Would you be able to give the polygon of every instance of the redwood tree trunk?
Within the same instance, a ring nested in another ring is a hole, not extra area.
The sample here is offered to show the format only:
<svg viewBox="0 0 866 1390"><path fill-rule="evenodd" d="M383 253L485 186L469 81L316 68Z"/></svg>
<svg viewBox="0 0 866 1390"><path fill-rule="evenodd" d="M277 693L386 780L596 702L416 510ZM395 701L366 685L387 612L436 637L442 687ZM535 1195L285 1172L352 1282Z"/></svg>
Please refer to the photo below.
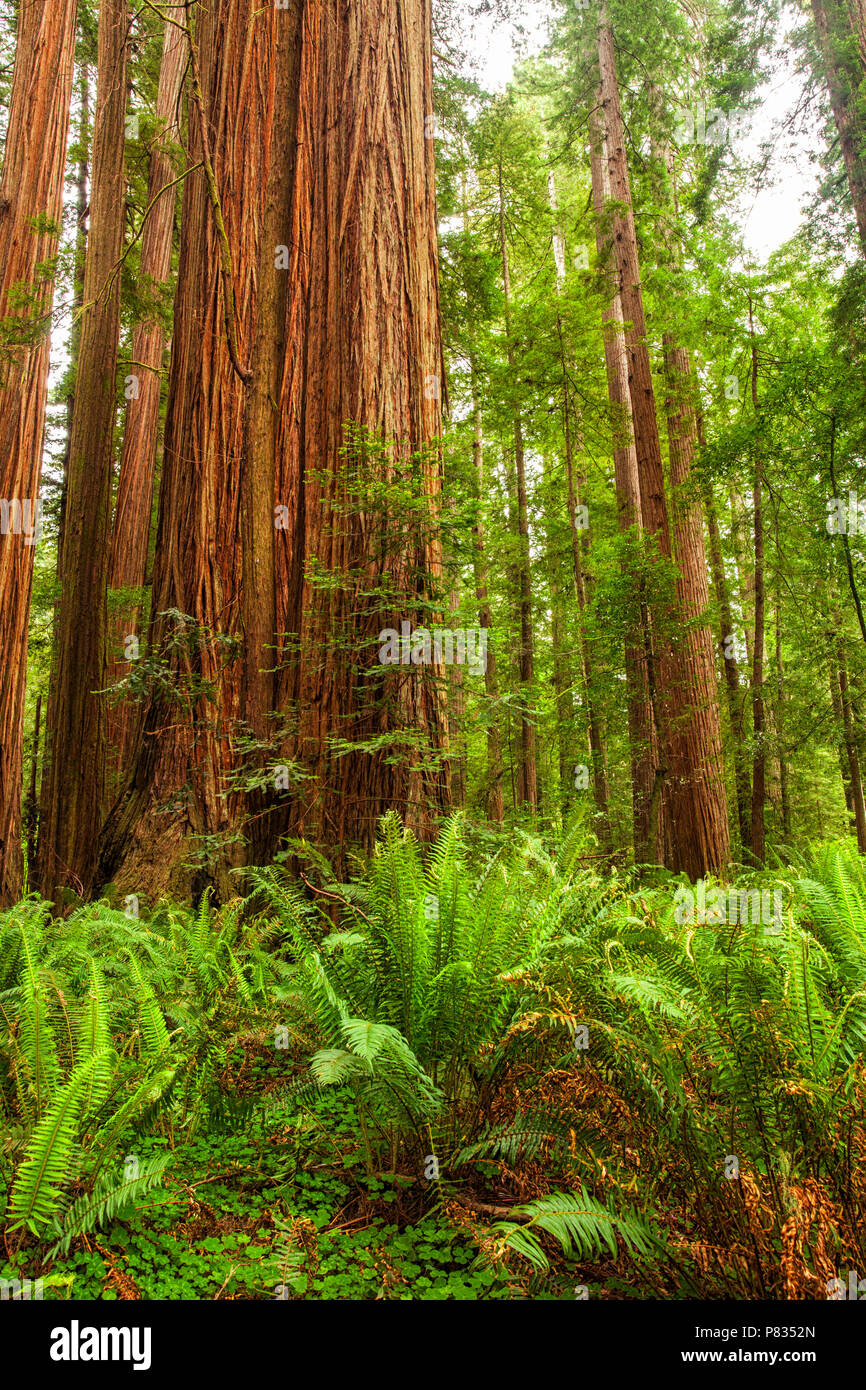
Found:
<svg viewBox="0 0 866 1390"><path fill-rule="evenodd" d="M50 345L49 330L54 277L36 268L50 262L56 253L60 223L73 68L77 0L32 0L20 6L15 63L0 189L0 322L21 328L0 341L0 499L28 509L31 526L35 515L43 441ZM21 831L22 738L33 555L22 522L0 537L0 860L0 908L18 899L24 886ZM33 288L33 303L23 312L9 304L10 291L23 283ZM32 218L45 218L41 231L32 230Z"/></svg>
<svg viewBox="0 0 866 1390"><path fill-rule="evenodd" d="M856 734L852 712L852 702L844 649L840 647L838 651L839 667L838 674L843 725L850 781L852 803L859 854L866 854L866 812Z"/></svg>
<svg viewBox="0 0 866 1390"><path fill-rule="evenodd" d="M519 800L534 812L538 809L537 759L535 713L533 706L534 652L530 542L523 429L519 408L515 403L513 412L514 454L516 481L516 513L519 553L517 572L519 591L520 643L518 654L521 691L521 755L519 789ZM505 312L506 350L512 378L515 368L515 357L511 326L510 297L510 273L506 232L502 165L499 169L499 233Z"/></svg>
<svg viewBox="0 0 866 1390"><path fill-rule="evenodd" d="M296 720L286 750L309 778L294 799L290 827L341 859L352 845L370 848L379 816L393 806L419 834L428 835L449 794L445 681L441 664L382 664L379 649L382 630L429 628L437 612L443 575L437 517L441 500L441 404L444 382L439 326L438 256L433 144L425 120L433 108L430 0L306 0L301 49L299 155L289 278L288 331L290 351L281 393L276 500L287 522L277 533L277 632L290 635L281 648L277 700Z"/></svg>
<svg viewBox="0 0 866 1390"><path fill-rule="evenodd" d="M617 273L610 269L609 302L603 313L605 362L613 432L613 452L619 528L625 535L633 531L637 538L642 534L640 483L633 430L623 314ZM626 636L625 653L632 790L634 851L636 863L648 863L658 841L659 823L651 828L650 809L657 762L657 739L654 725L643 639L638 622L632 622ZM608 269L612 251L607 208L611 197L605 134L602 121L593 119L590 135L592 190L598 255ZM632 596L635 615L639 608L638 592Z"/></svg>
<svg viewBox="0 0 866 1390"><path fill-rule="evenodd" d="M237 890L229 871L243 860L242 836L245 796L231 780L237 770L236 741L242 709L241 614L241 484L250 388L236 368L253 359L258 303L257 293L272 153L276 45L280 26L297 23L297 15L249 0L236 0L230 5L195 10L195 72L190 100L190 162L208 164L185 179L149 634L150 653L168 665L174 694L155 691L136 742L130 775L106 825L101 854L101 878L115 877L119 888L152 897L166 891L187 898L214 884L224 897ZM169 611L186 615L192 621L182 625ZM291 128L294 120L290 109L281 118Z"/></svg>
<svg viewBox="0 0 866 1390"><path fill-rule="evenodd" d="M474 394L474 417L473 458L476 483L477 515L473 527L474 553L474 571L479 627L488 634L488 647L485 680L487 739L487 774L486 805L489 819L499 826L504 821L502 745L499 709L499 691L496 655L492 642L492 622L488 591L488 576L484 526L481 514L482 499L484 495L483 428L482 412L478 397Z"/></svg>
<svg viewBox="0 0 866 1390"><path fill-rule="evenodd" d="M96 868L105 765L104 716L100 691L104 671L107 552L113 458L117 352L120 321L120 257L122 253L125 203L124 156L128 14L126 0L104 0L99 13L98 78L93 141L93 179L74 411L70 441L63 536L56 682L47 730L40 825L39 854L43 893L50 896L59 884L87 894Z"/></svg>
<svg viewBox="0 0 866 1390"><path fill-rule="evenodd" d="M588 616L587 588L583 562L583 543L578 521L580 499L575 475L570 386L561 318L557 315L557 323L563 386L563 407L567 495L574 589L578 608L581 675L586 703L588 735L593 774L593 787L599 842L604 850L611 847L611 836L606 747L594 689L594 662L587 632Z"/></svg>
<svg viewBox="0 0 866 1390"><path fill-rule="evenodd" d="M686 620L686 637L678 646L678 662L688 675L688 684L672 734L671 766L677 823L692 822L707 866L724 867L730 856L730 849L721 725L712 636L707 617L709 594L706 551L701 503L693 491L692 470L697 434L688 351L673 344L666 334L665 357L668 386L668 434L679 614Z"/></svg>
<svg viewBox="0 0 866 1390"><path fill-rule="evenodd" d="M725 573L716 508L709 485L704 493L714 586L720 617L721 651L727 695L728 710L732 736L740 843L743 849L751 843L751 787L747 758L743 700L737 660L733 652L728 656L729 640L735 632L729 590Z"/></svg>
<svg viewBox="0 0 866 1390"><path fill-rule="evenodd" d="M758 864L763 866L765 859L766 741L764 686L765 599L763 494L763 475L760 439L756 445L756 455L753 486L755 603L754 616L754 642L752 667L753 755L751 835L752 853ZM751 384L753 407L757 417L759 411L757 382L758 378L757 348L752 320L752 306L750 301L749 310L751 338L751 357L752 367Z"/></svg>
<svg viewBox="0 0 866 1390"><path fill-rule="evenodd" d="M863 251L866 256L866 119L863 114L861 93L866 74L866 31L862 6L855 17L845 11L845 6L838 0L811 0L834 117L838 132Z"/></svg>
<svg viewBox="0 0 866 1390"><path fill-rule="evenodd" d="M726 868L729 855L729 836L720 767L721 753L707 701L706 673L695 665L697 655L688 643L674 648L659 624L654 624L655 658L655 714L665 766L655 772L669 777L667 792L672 824L673 869L686 871L692 879ZM630 325L626 333L630 393L640 484L643 525L663 558L671 557L671 542L660 441L646 329L635 228L612 32L602 5L598 33L601 97L606 123L611 194L615 204L613 228L624 320ZM686 587L691 589L699 582L693 571L698 561L686 530L677 536L678 545L685 546ZM685 612L674 615L675 623L688 620ZM680 579L679 594L681 605L685 593Z"/></svg>
<svg viewBox="0 0 866 1390"><path fill-rule="evenodd" d="M109 591L140 590L145 586L153 504L153 490L160 408L165 332L159 317L153 313L136 324L132 336L132 361L128 369L129 389L115 509L108 585ZM187 57L186 37L179 25L186 12L181 4L168 8L156 108L160 128L150 154L145 226L141 242L140 275L148 295L163 295L170 275L177 188L168 146L178 138L180 125L180 94ZM127 603L109 615L105 685L112 686L122 681L130 669L125 657L126 637L140 634L141 604ZM114 783L125 767L137 721L136 708L125 701L107 710L108 764Z"/></svg>
<svg viewBox="0 0 866 1390"><path fill-rule="evenodd" d="M302 4L280 17L275 49L274 106L273 146L258 275L258 319L246 413L241 490L243 573L241 608L244 641L242 714L245 727L254 741L253 767L266 770L276 763L281 734L275 715L277 683L276 671L277 591L275 510L279 421L278 406L287 350L289 275L284 259L292 241L298 134L298 97ZM285 819L284 796L276 796L274 777L252 791L248 800L249 859L254 863L264 862Z"/></svg>

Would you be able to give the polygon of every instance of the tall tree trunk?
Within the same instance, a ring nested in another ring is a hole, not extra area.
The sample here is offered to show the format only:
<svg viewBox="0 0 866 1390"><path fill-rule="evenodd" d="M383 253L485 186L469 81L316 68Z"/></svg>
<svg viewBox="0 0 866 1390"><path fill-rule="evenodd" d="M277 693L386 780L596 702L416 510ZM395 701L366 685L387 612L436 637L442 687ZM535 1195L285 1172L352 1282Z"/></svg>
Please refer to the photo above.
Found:
<svg viewBox="0 0 866 1390"><path fill-rule="evenodd" d="M841 708L850 781L853 812L859 853L866 854L866 811L857 743L852 712L852 703L844 647L840 644L838 651L838 673Z"/></svg>
<svg viewBox="0 0 866 1390"><path fill-rule="evenodd" d="M696 653L686 644L672 648L669 637L654 627L656 671L656 718L661 721L660 740L666 766L656 771L666 773L673 834L673 868L695 879L726 867L729 855L729 834L720 767L717 708L715 724L708 710L704 671L695 668ZM638 255L612 31L603 4L599 18L598 39L602 105L605 117L611 192L614 204L613 239L617 258L623 314L630 326L626 334L630 394L640 481L642 521L662 557L671 557L671 544L659 432L649 354ZM693 548L686 544L683 562L690 575L687 584L691 590L700 580L691 572L698 559ZM674 623L687 621L691 615L677 613ZM678 545L688 541L687 534L678 534Z"/></svg>
<svg viewBox="0 0 866 1390"><path fill-rule="evenodd" d="M127 405L115 508L108 583L109 591L140 591L145 586L153 506L153 490L159 423L165 331L158 312L151 312L134 325L132 341L132 359L127 376ZM177 186L168 147L179 138L181 86L189 52L181 23L186 15L184 6L176 3L168 8L156 106L159 128L150 155L145 224L141 242L140 277L148 297L163 297L170 275ZM110 601L105 686L116 686L130 672L125 650L128 638L139 634L142 612L140 602L123 602L118 609ZM137 719L135 707L126 701L107 709L109 790L115 792L132 743Z"/></svg>
<svg viewBox="0 0 866 1390"><path fill-rule="evenodd" d="M782 831L787 842L791 839L791 817L788 763L786 753L786 706L785 675L782 644L781 572L777 580L775 611L775 651L777 682L776 727L778 750Z"/></svg>
<svg viewBox="0 0 866 1390"><path fill-rule="evenodd" d="M153 898L164 892L193 898L210 885L225 897L237 890L229 871L243 862L244 789L234 782L240 763L236 745L243 708L241 641L242 533L249 522L242 505L242 480L250 407L265 366L254 354L260 264L266 255L275 261L278 247L264 245L275 116L275 50L281 26L297 25L297 12L261 6L256 0L235 0L231 6L198 7L187 40L190 63L190 162L199 167L185 179L149 632L150 657L167 664L172 691L155 691L140 729L123 790L106 823L101 852L101 877L116 878L118 888ZM296 104L280 113L280 123L292 131Z"/></svg>
<svg viewBox="0 0 866 1390"><path fill-rule="evenodd" d="M732 737L738 819L741 848L751 845L751 785L747 759L743 696L740 684L739 667L731 642L734 635L734 625L727 579L725 575L717 513L710 485L704 489L704 495L714 588L720 616L720 645Z"/></svg>
<svg viewBox="0 0 866 1390"><path fill-rule="evenodd" d="M466 691L464 665L454 663L448 672L447 707L451 800L454 808L463 808L466 803L467 791L468 751L466 729ZM460 577L454 570L449 596L449 605L452 624L458 619L460 604ZM456 511L456 500L453 489L443 485L447 500L445 504L453 517Z"/></svg>
<svg viewBox="0 0 866 1390"><path fill-rule="evenodd" d="M474 554L474 573L479 626L489 636L485 677L487 745L487 778L486 801L488 818L495 824L501 826L504 820L502 746L499 706L499 690L496 651L491 641L492 631L492 619L488 591L488 573L484 525L482 517L482 500L485 494L483 444L483 422L481 406L477 392L473 386L473 457L476 486L476 514L473 526Z"/></svg>
<svg viewBox="0 0 866 1390"><path fill-rule="evenodd" d="M851 783L851 769L848 757L848 747L845 737L843 713L838 670L834 661L828 669L830 695L834 718L834 726L837 732L837 744L840 772L847 812L851 819L850 823L856 830L856 821Z"/></svg>
<svg viewBox="0 0 866 1390"><path fill-rule="evenodd" d="M534 657L530 540L525 462L525 446L519 406L515 403L513 411L514 455L516 476L517 528L519 543L519 561L518 570L520 629L519 668L522 707L521 720L521 766L519 786L519 800L534 812L538 810L538 792L535 712L533 699ZM511 285L505 219L505 200L501 159L498 170L499 214L499 236L504 298L507 360L513 378L516 363L511 320Z"/></svg>
<svg viewBox="0 0 866 1390"><path fill-rule="evenodd" d="M551 636L554 698L555 702L560 792L560 807L563 817L567 816L571 806L574 781L574 740L573 735L574 713L572 699L572 682L566 645L567 633L562 586L559 573L559 558L552 526L547 526L547 555L550 590Z"/></svg>
<svg viewBox="0 0 866 1390"><path fill-rule="evenodd" d="M60 586L62 581L63 537L65 526L67 484L75 398L75 384L80 343L87 242L87 220L89 212L89 191L91 136L90 75L88 63L81 63L78 74L78 90L79 112L77 139L79 157L76 172L76 230L72 306L72 322L69 339L70 363L67 374L65 437L59 502L55 568L55 596L53 605L50 665L46 719L46 727L50 728L52 723L60 648ZM39 813L37 808L37 841L33 875L38 873L39 853L38 849Z"/></svg>
<svg viewBox="0 0 866 1390"><path fill-rule="evenodd" d="M751 526L747 508L742 495L737 489L731 488L729 494L732 538L737 568L739 606L742 614L744 643L746 650L746 667L751 671L754 647L754 609L755 579L751 554Z"/></svg>
<svg viewBox="0 0 866 1390"><path fill-rule="evenodd" d="M756 443L756 453L753 480L755 603L752 675L753 738L754 744L752 786L751 845L753 855L759 866L765 862L765 784L766 750L764 698L763 689L764 677L765 606L763 495L763 469L760 439ZM750 298L749 313L751 344L751 381L752 399L755 415L759 417L757 349Z"/></svg>
<svg viewBox="0 0 866 1390"><path fill-rule="evenodd" d="M611 837L606 747L594 687L594 662L588 636L588 602L582 550L583 540L579 524L580 496L575 476L571 400L562 323L558 314L557 321L563 388L563 409L567 497L574 588L578 609L581 676L587 713L587 727L592 765L592 785L595 804L599 842L604 849L611 848Z"/></svg>
<svg viewBox="0 0 866 1390"><path fill-rule="evenodd" d="M59 884L88 893L95 873L105 773L104 714L100 689L104 674L107 555L116 402L116 371L120 316L120 257L122 252L125 202L124 159L128 17L126 0L106 0L99 13L98 78L93 141L93 174L81 334L69 458L64 525L56 682L45 747L40 834L40 870L44 894L52 895Z"/></svg>
<svg viewBox="0 0 866 1390"><path fill-rule="evenodd" d="M504 818L502 740L496 651L492 639L492 623L488 587L488 569L483 507L485 494L483 412L474 351L470 350L471 383L473 415L473 445L474 515L472 527L473 547L473 573L480 631L486 633L487 657L484 675L485 685L484 721L486 729L487 750L484 801L488 820L501 827ZM470 228L465 172L462 178L462 218L464 235L469 236Z"/></svg>
<svg viewBox="0 0 866 1390"><path fill-rule="evenodd" d="M685 619L687 637L679 644L678 658L688 672L687 705L673 727L671 764L678 819L703 820L702 840L707 861L723 868L730 856L730 848L721 725L712 636L707 620L709 600L707 562L702 509L692 473L697 434L693 381L688 353L666 334L664 348L667 385L668 438L679 612Z"/></svg>
<svg viewBox="0 0 866 1390"><path fill-rule="evenodd" d="M834 118L838 132L863 252L866 256L866 119L863 114L861 93L866 74L866 37L864 33L862 9L856 27L839 0L812 0L812 6Z"/></svg>
<svg viewBox="0 0 866 1390"><path fill-rule="evenodd" d="M686 710L673 722L671 760L673 794L682 802L681 817L707 817L706 840L724 847L722 863L729 857L729 834L721 723L712 634L707 615L709 600L708 571L702 507L692 470L699 435L697 393L689 354L673 331L663 334L663 347L670 482L674 528L674 555L677 565L678 614L684 619L685 638L674 637L674 652L688 675L688 688L683 692ZM663 253L680 293L673 296L680 304L687 291L681 277L682 253L674 220L679 210L670 150L661 147L657 164L661 174L659 197L670 213L658 225Z"/></svg>
<svg viewBox="0 0 866 1390"><path fill-rule="evenodd" d="M258 746L253 762L266 769L277 761L281 733L276 715L277 574L275 517L280 393L287 351L295 347L288 340L289 275L281 248L287 253L293 238L293 209L295 204L298 130L297 107L300 74L301 2L289 13L279 16L275 54L275 75L273 144L264 229L259 254L257 331L252 362L253 374L246 407L241 499L242 515L243 579L241 606L243 629L243 721ZM249 856L252 863L265 862L285 817L280 798L274 798L273 775L270 786L252 791L248 799Z"/></svg>
<svg viewBox="0 0 866 1390"><path fill-rule="evenodd" d="M616 271L609 271L610 300L603 312L605 363L613 431L613 454L619 528L624 533L643 534L637 455L634 442L623 312ZM639 622L632 623L626 636L625 653L632 790L634 851L636 863L653 862L659 835L658 821L651 826L650 809L657 763L657 738L654 726L644 642ZM592 190L598 255L607 272L612 250L607 208L611 198L605 132L596 112L591 121L590 143ZM638 593L633 594L633 608L638 611Z"/></svg>
<svg viewBox="0 0 866 1390"><path fill-rule="evenodd" d="M432 20L429 0L308 0L304 14L300 88L299 184L290 268L289 337L297 343L282 389L277 505L286 507L286 527L278 533L278 632L296 634L277 688L280 707L296 711L297 727L286 747L312 780L295 798L291 828L341 858L352 845L371 846L379 818L389 807L402 811L409 826L426 837L450 798L444 668L440 662L389 665L379 660L380 632L428 624L441 602L441 417L444 377L440 335L434 149L426 121L432 109Z"/></svg>
<svg viewBox="0 0 866 1390"><path fill-rule="evenodd" d="M37 870L37 860L36 851L38 820L38 773L42 702L42 693L37 696L35 712L29 788L25 810L25 823L27 838L27 856L28 876L31 883L35 881Z"/></svg>
<svg viewBox="0 0 866 1390"><path fill-rule="evenodd" d="M0 539L0 881L0 906L7 906L20 896L23 884L21 802L24 705L37 500L44 431L50 346L50 317L53 301L53 266L60 226L75 42L76 0L32 0L20 6L14 71L0 185L0 322L5 325L0 351L0 498L11 511ZM33 298L23 311L9 296L23 285L30 287ZM35 229L33 218L43 219Z"/></svg>
<svg viewBox="0 0 866 1390"><path fill-rule="evenodd" d="M575 594L578 606L581 673L587 712L588 734L593 773L592 788L595 802L599 841L605 849L611 848L611 837L606 746L594 688L594 663L588 635L588 612L587 589L583 561L584 533L579 523L581 505L579 487L575 474L572 397L562 317L558 309L556 318L563 397L563 416L568 508ZM554 256L558 294L564 277L565 244L559 229L554 231ZM549 195L552 213L557 213L555 178L551 170L548 177Z"/></svg>

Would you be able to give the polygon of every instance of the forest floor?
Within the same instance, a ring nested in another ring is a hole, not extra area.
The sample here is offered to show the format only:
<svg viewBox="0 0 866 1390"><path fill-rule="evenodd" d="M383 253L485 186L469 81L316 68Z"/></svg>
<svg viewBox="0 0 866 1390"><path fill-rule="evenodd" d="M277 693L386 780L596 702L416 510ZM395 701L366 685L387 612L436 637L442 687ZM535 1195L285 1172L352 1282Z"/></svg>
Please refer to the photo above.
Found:
<svg viewBox="0 0 866 1390"><path fill-rule="evenodd" d="M580 868L580 841L564 839L554 852L520 834L494 855L473 849L457 816L425 852L393 817L384 819L378 851L357 881L343 887L339 925L332 917L338 884L311 896L279 868L251 872L250 895L217 908L159 903L138 921L100 901L54 919L48 905L32 897L0 917L1 1282L42 1280L44 1298L86 1300L547 1300L824 1299L866 1261L866 871L851 844L819 845L810 858L741 875L737 890ZM741 919L712 921L713 904Z"/></svg>

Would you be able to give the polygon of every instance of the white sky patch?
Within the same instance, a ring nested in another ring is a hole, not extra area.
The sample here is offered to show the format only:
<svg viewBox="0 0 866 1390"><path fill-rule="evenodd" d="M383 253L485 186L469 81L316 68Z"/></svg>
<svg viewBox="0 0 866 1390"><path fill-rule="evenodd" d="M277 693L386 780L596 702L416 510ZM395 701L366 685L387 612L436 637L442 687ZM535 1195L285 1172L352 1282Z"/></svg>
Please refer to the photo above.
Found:
<svg viewBox="0 0 866 1390"><path fill-rule="evenodd" d="M746 189L739 200L737 213L746 246L758 260L763 261L796 233L802 223L806 202L817 190L821 177L813 156L824 147L824 136L817 114L813 114L806 133L795 130L792 118L803 95L804 80L796 70L788 50L761 91L761 104L755 110L749 135L743 142L743 152L750 157L758 156L762 143L769 143L771 151L760 186ZM783 34L786 39L790 32L790 25Z"/></svg>
<svg viewBox="0 0 866 1390"><path fill-rule="evenodd" d="M777 63L775 72L760 92L761 102L753 113L750 132L741 145L746 157L758 156L762 142L771 142L771 155L758 185L747 187L739 199L735 213L748 251L761 263L797 232L803 217L805 203L815 191L821 178L812 156L824 143L818 121L807 135L791 133L790 119L803 95L803 82L788 51ZM519 35L514 24L498 20L494 13L478 17L468 42L468 56L483 87L492 92L504 92L520 59L540 54L548 38L548 25L552 12L547 0L527 0L520 23L524 33ZM789 16L781 37L786 40L795 21Z"/></svg>

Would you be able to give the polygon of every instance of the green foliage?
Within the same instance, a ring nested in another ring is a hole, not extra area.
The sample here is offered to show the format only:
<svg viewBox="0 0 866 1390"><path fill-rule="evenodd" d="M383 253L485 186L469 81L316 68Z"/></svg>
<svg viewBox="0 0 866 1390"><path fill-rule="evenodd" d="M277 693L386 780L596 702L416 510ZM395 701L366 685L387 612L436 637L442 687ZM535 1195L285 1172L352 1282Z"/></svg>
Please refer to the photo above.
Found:
<svg viewBox="0 0 866 1390"><path fill-rule="evenodd" d="M501 1236L504 1247L522 1256L539 1272L546 1273L551 1266L541 1244L540 1233L548 1234L557 1241L565 1255L588 1259L608 1251L615 1257L617 1253L617 1234L630 1252L648 1256L660 1245L648 1223L638 1215L615 1216L581 1190L580 1194L552 1193L533 1202L515 1208L508 1221L497 1223L493 1230Z"/></svg>
<svg viewBox="0 0 866 1390"><path fill-rule="evenodd" d="M319 914L273 870L252 875L257 890L281 917L296 961L277 997L296 1030L315 1026L327 1045L312 1058L311 1074L319 1086L352 1081L384 1143L391 1146L402 1131L414 1131L416 1147L428 1144L421 1127L438 1112L441 1137L450 1143L462 1112L481 1087L489 1090L502 1060L500 1043L514 1020L519 997L508 981L553 931L567 884L538 844L526 837L510 855L500 854L475 873L469 866L462 817L451 817L425 857L394 814L385 817L367 876L348 891L332 885L343 901L341 928L322 936Z"/></svg>

